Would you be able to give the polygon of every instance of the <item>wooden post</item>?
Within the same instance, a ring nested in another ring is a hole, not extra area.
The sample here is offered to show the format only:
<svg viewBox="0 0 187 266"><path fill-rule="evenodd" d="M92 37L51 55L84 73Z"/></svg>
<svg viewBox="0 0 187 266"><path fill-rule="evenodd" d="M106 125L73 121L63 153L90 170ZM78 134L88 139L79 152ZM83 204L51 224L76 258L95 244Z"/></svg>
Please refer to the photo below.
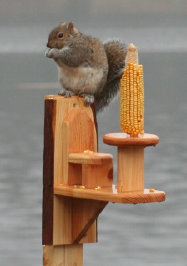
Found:
<svg viewBox="0 0 187 266"><path fill-rule="evenodd" d="M143 191L144 189L144 147L140 146L140 147L135 146L135 147L131 146L129 147L118 147L117 156L118 154L117 181L117 187L119 192L138 191Z"/></svg>
<svg viewBox="0 0 187 266"><path fill-rule="evenodd" d="M43 247L43 266L72 266L76 265L79 266L83 265L83 245L79 244L80 245L74 245L56 246L52 245Z"/></svg>

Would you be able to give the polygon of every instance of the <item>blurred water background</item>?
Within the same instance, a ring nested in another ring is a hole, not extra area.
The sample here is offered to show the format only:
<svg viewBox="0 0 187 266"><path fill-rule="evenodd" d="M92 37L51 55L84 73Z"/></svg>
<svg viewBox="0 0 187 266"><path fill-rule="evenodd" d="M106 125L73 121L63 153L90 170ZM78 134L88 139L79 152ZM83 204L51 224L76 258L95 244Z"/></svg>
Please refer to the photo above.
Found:
<svg viewBox="0 0 187 266"><path fill-rule="evenodd" d="M139 47L140 63L144 64L145 86L145 131L159 135L161 143L155 148L147 148L145 156L145 180L147 188L153 188L166 191L167 195L167 201L162 203L131 205L109 204L100 216L99 221L99 243L84 245L84 265L121 266L187 266L187 173L186 158L187 142L186 138L187 132L187 8L186 1L181 0L163 1L114 1L80 1L75 2L67 1L26 1L2 1L0 9L0 159L0 266L38 266L42 264L41 226L42 220L42 163L43 141L43 111L44 107L43 98L45 94L56 94L59 90L57 83L57 73L55 64L44 56L48 32L61 20L73 20L82 32L93 35L104 41L113 37L118 37L127 43L133 42ZM99 135L99 151L113 153L116 162L116 148L102 144L102 136L106 133L119 131L119 101L118 96L104 112L98 115Z"/></svg>

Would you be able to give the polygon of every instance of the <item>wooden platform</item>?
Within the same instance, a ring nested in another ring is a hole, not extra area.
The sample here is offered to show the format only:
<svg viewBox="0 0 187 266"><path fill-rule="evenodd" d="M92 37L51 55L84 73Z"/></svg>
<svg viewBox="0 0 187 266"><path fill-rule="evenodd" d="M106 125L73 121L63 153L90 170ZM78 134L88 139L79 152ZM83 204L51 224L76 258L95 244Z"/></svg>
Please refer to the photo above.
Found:
<svg viewBox="0 0 187 266"><path fill-rule="evenodd" d="M143 147L150 146L155 146L159 141L159 137L153 134L146 133L143 135L139 137L130 137L125 134L127 133L123 133L121 132L119 133L109 133L105 135L104 134L103 141L104 143L109 145L121 147L134 146L145 146Z"/></svg>
<svg viewBox="0 0 187 266"><path fill-rule="evenodd" d="M161 191L154 190L154 192L150 192L149 189L144 189L144 191L142 192L134 192L118 193L118 192L115 185L112 185L112 187L102 188L91 189L81 188L73 186L72 186L59 185L54 187L54 193L55 195L71 197L76 198L89 199L103 201L117 203L124 203L133 204L142 203L157 202L161 202L165 200L165 192Z"/></svg>

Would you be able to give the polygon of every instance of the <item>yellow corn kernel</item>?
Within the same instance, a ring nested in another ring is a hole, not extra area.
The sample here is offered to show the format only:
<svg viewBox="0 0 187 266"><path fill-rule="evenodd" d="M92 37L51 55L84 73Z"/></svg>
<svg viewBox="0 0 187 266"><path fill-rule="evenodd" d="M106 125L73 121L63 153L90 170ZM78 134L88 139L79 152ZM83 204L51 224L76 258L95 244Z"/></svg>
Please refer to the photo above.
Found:
<svg viewBox="0 0 187 266"><path fill-rule="evenodd" d="M89 154L93 154L93 151L89 150L84 150L84 154L91 155Z"/></svg>
<svg viewBox="0 0 187 266"><path fill-rule="evenodd" d="M101 190L101 186L98 186L93 189L97 190Z"/></svg>
<svg viewBox="0 0 187 266"><path fill-rule="evenodd" d="M78 187L81 189L85 189L85 186L82 185Z"/></svg>

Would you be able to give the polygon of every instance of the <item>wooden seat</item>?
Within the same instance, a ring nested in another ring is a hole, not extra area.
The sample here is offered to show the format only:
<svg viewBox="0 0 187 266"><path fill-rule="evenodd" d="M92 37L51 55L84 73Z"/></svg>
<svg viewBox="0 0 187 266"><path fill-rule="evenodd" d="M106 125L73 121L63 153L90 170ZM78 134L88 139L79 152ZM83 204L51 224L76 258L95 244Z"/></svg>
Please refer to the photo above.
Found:
<svg viewBox="0 0 187 266"><path fill-rule="evenodd" d="M113 178L113 158L111 154L108 154L95 152L85 151L88 153L70 153L69 156L68 160L69 164L69 184L74 185L78 185L87 188L106 187L110 187L112 186Z"/></svg>
<svg viewBox="0 0 187 266"><path fill-rule="evenodd" d="M103 163L111 160L112 159L112 155L110 154L94 152L90 152L89 150L86 154L86 151L82 153L73 153L69 154L69 160L67 160L71 163L78 164L93 164L98 165L103 164Z"/></svg>

